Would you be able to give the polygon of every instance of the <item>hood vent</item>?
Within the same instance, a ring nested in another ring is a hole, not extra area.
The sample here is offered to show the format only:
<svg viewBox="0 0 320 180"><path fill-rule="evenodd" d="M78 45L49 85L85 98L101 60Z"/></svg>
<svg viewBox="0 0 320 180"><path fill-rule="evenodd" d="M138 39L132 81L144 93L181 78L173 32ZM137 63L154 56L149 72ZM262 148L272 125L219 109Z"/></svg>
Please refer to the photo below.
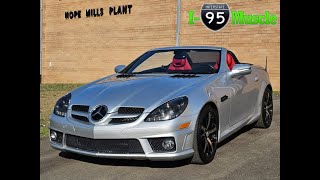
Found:
<svg viewBox="0 0 320 180"><path fill-rule="evenodd" d="M118 78L126 78L135 76L135 74L121 74L119 75L115 76Z"/></svg>
<svg viewBox="0 0 320 180"><path fill-rule="evenodd" d="M196 75L196 74L177 74L170 77L175 78L192 78L201 77Z"/></svg>

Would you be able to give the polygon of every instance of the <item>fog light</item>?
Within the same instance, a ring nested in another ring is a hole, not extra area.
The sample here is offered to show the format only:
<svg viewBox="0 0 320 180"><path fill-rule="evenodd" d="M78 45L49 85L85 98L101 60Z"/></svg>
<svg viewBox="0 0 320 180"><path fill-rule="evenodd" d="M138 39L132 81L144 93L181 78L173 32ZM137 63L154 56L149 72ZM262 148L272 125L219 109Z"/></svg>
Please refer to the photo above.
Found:
<svg viewBox="0 0 320 180"><path fill-rule="evenodd" d="M51 131L50 136L51 140L56 140L57 138L57 133L55 131Z"/></svg>
<svg viewBox="0 0 320 180"><path fill-rule="evenodd" d="M175 147L175 144L173 140L171 139L165 139L162 143L163 148L167 150L171 150L172 149Z"/></svg>

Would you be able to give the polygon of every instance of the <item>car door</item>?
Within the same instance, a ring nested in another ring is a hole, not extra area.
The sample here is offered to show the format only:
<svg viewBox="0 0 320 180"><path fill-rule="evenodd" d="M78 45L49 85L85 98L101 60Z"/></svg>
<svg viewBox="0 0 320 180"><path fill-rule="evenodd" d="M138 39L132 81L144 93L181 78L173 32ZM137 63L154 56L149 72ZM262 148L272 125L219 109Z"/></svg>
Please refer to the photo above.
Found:
<svg viewBox="0 0 320 180"><path fill-rule="evenodd" d="M253 89L254 91L254 76L252 73L250 74L236 77L232 78L230 76L229 80L229 84L231 89L231 106L230 119L230 123L229 125L231 126L235 124L244 119L253 113L253 108L255 102L257 102L253 100L254 94ZM239 64L239 62L236 58L234 54L232 52L228 52L235 64Z"/></svg>

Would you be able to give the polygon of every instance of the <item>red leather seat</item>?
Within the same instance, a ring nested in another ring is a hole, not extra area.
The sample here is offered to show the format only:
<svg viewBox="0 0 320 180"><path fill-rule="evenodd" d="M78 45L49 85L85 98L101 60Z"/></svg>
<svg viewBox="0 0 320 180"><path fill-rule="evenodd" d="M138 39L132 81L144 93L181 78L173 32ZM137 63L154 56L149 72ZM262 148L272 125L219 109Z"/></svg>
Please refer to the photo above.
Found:
<svg viewBox="0 0 320 180"><path fill-rule="evenodd" d="M174 58L173 59L168 69L168 70L172 71L179 70L192 70L192 69L186 57L182 59L178 59Z"/></svg>
<svg viewBox="0 0 320 180"><path fill-rule="evenodd" d="M228 53L227 54L227 64L229 68L229 70L233 70L232 69L235 64L235 62L232 56Z"/></svg>

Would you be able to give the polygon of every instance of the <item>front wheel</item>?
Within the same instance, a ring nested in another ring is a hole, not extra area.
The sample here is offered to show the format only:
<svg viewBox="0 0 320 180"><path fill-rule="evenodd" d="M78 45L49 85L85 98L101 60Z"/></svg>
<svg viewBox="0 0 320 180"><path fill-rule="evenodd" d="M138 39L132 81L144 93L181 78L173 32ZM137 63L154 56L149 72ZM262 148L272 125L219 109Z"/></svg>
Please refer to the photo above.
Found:
<svg viewBox="0 0 320 180"><path fill-rule="evenodd" d="M198 118L195 129L194 134L194 139L193 144L194 154L191 160L191 163L200 164L206 164L210 163L213 159L214 158L217 147L218 141L218 113L216 109L209 105L206 105L202 110Z"/></svg>
<svg viewBox="0 0 320 180"><path fill-rule="evenodd" d="M273 104L272 91L267 87L265 90L262 101L261 112L261 114L258 120L255 125L255 127L262 128L269 128L271 124L272 120L273 112Z"/></svg>

